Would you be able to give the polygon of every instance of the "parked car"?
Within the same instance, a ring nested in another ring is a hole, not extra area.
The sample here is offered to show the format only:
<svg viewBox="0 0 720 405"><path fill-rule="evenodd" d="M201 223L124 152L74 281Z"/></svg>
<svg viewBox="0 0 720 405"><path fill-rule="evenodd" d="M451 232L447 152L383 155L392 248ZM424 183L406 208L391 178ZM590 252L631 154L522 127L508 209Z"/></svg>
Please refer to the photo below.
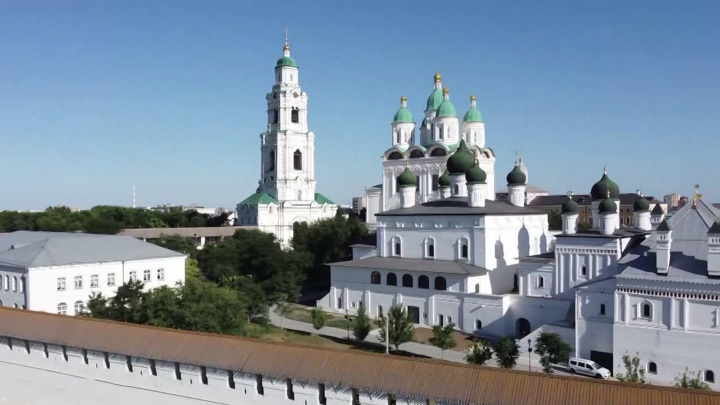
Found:
<svg viewBox="0 0 720 405"><path fill-rule="evenodd" d="M609 378L611 374L609 370L601 366L593 361L585 359L574 357L569 359L568 364L568 369L570 373L575 374L575 373L587 375L592 377L605 379Z"/></svg>

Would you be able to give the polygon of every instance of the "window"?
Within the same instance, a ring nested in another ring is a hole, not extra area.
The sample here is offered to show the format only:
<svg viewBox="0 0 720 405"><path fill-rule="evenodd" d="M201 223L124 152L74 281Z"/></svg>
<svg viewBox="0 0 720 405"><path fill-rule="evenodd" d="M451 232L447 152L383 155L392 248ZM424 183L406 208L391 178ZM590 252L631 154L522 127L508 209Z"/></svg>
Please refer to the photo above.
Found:
<svg viewBox="0 0 720 405"><path fill-rule="evenodd" d="M91 288L95 288L99 286L98 275L91 275L90 282L90 286Z"/></svg>
<svg viewBox="0 0 720 405"><path fill-rule="evenodd" d="M445 278L441 276L437 276L436 278L435 276L435 289L438 290L446 290L447 288L446 280Z"/></svg>
<svg viewBox="0 0 720 405"><path fill-rule="evenodd" d="M430 258L434 258L435 257L434 244L434 240L430 238L431 239L426 239L426 257Z"/></svg>
<svg viewBox="0 0 720 405"><path fill-rule="evenodd" d="M161 281L164 280L164 268L159 268L157 271L157 280Z"/></svg>
<svg viewBox="0 0 720 405"><path fill-rule="evenodd" d="M476 320L476 322L475 329L478 330L482 329L482 324L481 320Z"/></svg>
<svg viewBox="0 0 720 405"><path fill-rule="evenodd" d="M17 277L14 276L12 279L12 290L13 292L17 292Z"/></svg>
<svg viewBox="0 0 720 405"><path fill-rule="evenodd" d="M10 284L9 277L8 275L5 275L5 290L8 291L9 289Z"/></svg>
<svg viewBox="0 0 720 405"><path fill-rule="evenodd" d="M581 274L582 276L586 276L587 274L587 268L584 264L581 269Z"/></svg>
<svg viewBox="0 0 720 405"><path fill-rule="evenodd" d="M475 293L480 293L480 284L476 284L475 287Z"/></svg>
<svg viewBox="0 0 720 405"><path fill-rule="evenodd" d="M605 315L606 313L606 309L605 304L601 304L600 307L600 315Z"/></svg>
<svg viewBox="0 0 720 405"><path fill-rule="evenodd" d="M396 237L391 240L393 240L392 244L393 248L393 252L392 252L394 256L401 256L401 242L399 238Z"/></svg>
<svg viewBox="0 0 720 405"><path fill-rule="evenodd" d="M377 316L380 318L384 317L383 316L383 307L379 305L378 304L377 311Z"/></svg>
<svg viewBox="0 0 720 405"><path fill-rule="evenodd" d="M80 289L83 287L83 283L82 276L76 276L74 279L74 288L76 289Z"/></svg>
<svg viewBox="0 0 720 405"><path fill-rule="evenodd" d="M439 188L439 177L437 174L433 174L435 175L432 175L432 191L437 191Z"/></svg>
<svg viewBox="0 0 720 405"><path fill-rule="evenodd" d="M388 273L386 277L386 284L389 285L393 286L397 286L397 277L394 273L390 272L392 273Z"/></svg>
<svg viewBox="0 0 720 405"><path fill-rule="evenodd" d="M24 292L25 288L25 279L26 278L22 277L20 279L20 291L21 293Z"/></svg>
<svg viewBox="0 0 720 405"><path fill-rule="evenodd" d="M74 305L75 315L81 315L83 312L84 306L82 301L76 301Z"/></svg>
<svg viewBox="0 0 720 405"><path fill-rule="evenodd" d="M67 305L64 303L59 303L57 307L57 313L62 315L66 315L67 313Z"/></svg>
<svg viewBox="0 0 720 405"><path fill-rule="evenodd" d="M427 276L423 275L420 275L418 279L418 288L425 289L429 289L429 279Z"/></svg>
<svg viewBox="0 0 720 405"><path fill-rule="evenodd" d="M268 165L268 171L274 171L275 169L275 154L274 150L272 150L269 152Z"/></svg>
<svg viewBox="0 0 720 405"><path fill-rule="evenodd" d="M115 284L115 277L114 273L108 273L107 278L107 285L110 286L114 286Z"/></svg>
<svg viewBox="0 0 720 405"><path fill-rule="evenodd" d="M714 372L710 370L706 370L704 373L704 378L705 382L712 383L714 383Z"/></svg>
<svg viewBox="0 0 720 405"><path fill-rule="evenodd" d="M133 282L137 281L137 272L135 271L130 271L129 274L129 281Z"/></svg>
<svg viewBox="0 0 720 405"><path fill-rule="evenodd" d="M354 302L351 302L351 306L352 308L356 308L356 302L352 301Z"/></svg>
<svg viewBox="0 0 720 405"><path fill-rule="evenodd" d="M146 282L150 281L151 279L151 270L144 270L143 275L143 281Z"/></svg>
<svg viewBox="0 0 720 405"><path fill-rule="evenodd" d="M409 274L404 274L402 278L402 286L404 287L408 287L412 288L413 286L413 277Z"/></svg>
<svg viewBox="0 0 720 405"><path fill-rule="evenodd" d="M273 110L272 115L272 124L277 124L278 122L278 110L277 108Z"/></svg>
<svg viewBox="0 0 720 405"><path fill-rule="evenodd" d="M293 164L294 170L302 170L302 153L298 150L296 150L293 155Z"/></svg>
<svg viewBox="0 0 720 405"><path fill-rule="evenodd" d="M290 400L294 400L295 398L292 382L289 378L287 379L286 380L286 394L288 399Z"/></svg>
<svg viewBox="0 0 720 405"><path fill-rule="evenodd" d="M371 284L381 284L381 277L379 272L375 271L371 273L371 277L370 278Z"/></svg>
<svg viewBox="0 0 720 405"><path fill-rule="evenodd" d="M454 193L456 196L459 195L459 187L460 186L456 185L454 187Z"/></svg>
<svg viewBox="0 0 720 405"><path fill-rule="evenodd" d="M640 309L640 317L642 318L651 319L652 317L652 307L650 303L646 302L645 302L641 304Z"/></svg>
<svg viewBox="0 0 720 405"><path fill-rule="evenodd" d="M466 259L468 258L468 245L465 243L464 242L461 246L461 252L460 257Z"/></svg>
<svg viewBox="0 0 720 405"><path fill-rule="evenodd" d="M657 367L656 363L652 362L649 362L647 366L647 369L648 373L653 374L657 374Z"/></svg>
<svg viewBox="0 0 720 405"><path fill-rule="evenodd" d="M299 121L299 109L296 107L294 107L291 112L291 119L292 123L298 123Z"/></svg>
<svg viewBox="0 0 720 405"><path fill-rule="evenodd" d="M338 309L342 309L342 298L337 298L337 307Z"/></svg>
<svg viewBox="0 0 720 405"><path fill-rule="evenodd" d="M444 316L442 315L438 315L438 325L440 326L444 326Z"/></svg>
<svg viewBox="0 0 720 405"><path fill-rule="evenodd" d="M63 277L57 279L57 289L58 291L62 291L66 290L66 279Z"/></svg>
<svg viewBox="0 0 720 405"><path fill-rule="evenodd" d="M327 401L325 393L325 385L323 384L319 384L318 388L319 394L318 393L319 397L318 400L320 405L326 405L327 403Z"/></svg>
<svg viewBox="0 0 720 405"><path fill-rule="evenodd" d="M542 276L537 276L536 283L537 288L544 288L544 277Z"/></svg>

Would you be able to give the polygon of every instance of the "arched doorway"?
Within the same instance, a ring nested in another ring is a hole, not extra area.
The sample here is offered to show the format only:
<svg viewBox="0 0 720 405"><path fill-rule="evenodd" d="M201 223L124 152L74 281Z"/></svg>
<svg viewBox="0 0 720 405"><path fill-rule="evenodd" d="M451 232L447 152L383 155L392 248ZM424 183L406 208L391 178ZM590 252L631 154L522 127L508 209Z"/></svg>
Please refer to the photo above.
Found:
<svg viewBox="0 0 720 405"><path fill-rule="evenodd" d="M516 336L517 338L521 338L528 335L531 331L531 326L528 320L524 318L521 318L516 321Z"/></svg>

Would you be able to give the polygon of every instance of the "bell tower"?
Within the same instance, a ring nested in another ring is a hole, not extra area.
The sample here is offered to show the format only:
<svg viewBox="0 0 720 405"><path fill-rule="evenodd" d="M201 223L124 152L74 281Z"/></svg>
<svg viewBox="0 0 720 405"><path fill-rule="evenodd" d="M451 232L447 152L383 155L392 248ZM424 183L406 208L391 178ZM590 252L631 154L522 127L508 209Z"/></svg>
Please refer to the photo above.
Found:
<svg viewBox="0 0 720 405"><path fill-rule="evenodd" d="M286 34L282 57L278 59L274 70L275 80L270 93L266 94L267 110L267 130L261 134L261 174L259 184L260 191L267 193L279 201L313 201L315 197L314 156L314 134L308 130L307 119L307 95L299 86L299 73L296 61L291 56Z"/></svg>

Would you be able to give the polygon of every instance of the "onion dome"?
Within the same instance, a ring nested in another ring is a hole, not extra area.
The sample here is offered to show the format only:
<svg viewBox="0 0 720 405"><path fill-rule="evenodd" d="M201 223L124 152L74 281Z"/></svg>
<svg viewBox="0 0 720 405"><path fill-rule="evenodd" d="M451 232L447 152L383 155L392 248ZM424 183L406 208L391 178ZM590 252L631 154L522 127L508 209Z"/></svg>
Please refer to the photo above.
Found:
<svg viewBox="0 0 720 405"><path fill-rule="evenodd" d="M463 174L472 168L475 163L475 157L472 152L468 149L464 140L461 140L459 147L447 161L447 169L450 174Z"/></svg>
<svg viewBox="0 0 720 405"><path fill-rule="evenodd" d="M636 212L645 212L650 211L649 207L650 209L649 201L645 198L640 195L635 201L633 205L633 211Z"/></svg>
<svg viewBox="0 0 720 405"><path fill-rule="evenodd" d="M298 68L295 59L290 56L290 49L286 38L284 47L283 48L283 56L277 60L276 67L274 68L287 67L291 67Z"/></svg>
<svg viewBox="0 0 720 405"><path fill-rule="evenodd" d="M433 111L437 110L440 105L443 101L443 97L442 92L439 90L441 77L438 70L434 76L434 77L435 87L433 91L430 95L427 100L426 109L425 111Z"/></svg>
<svg viewBox="0 0 720 405"><path fill-rule="evenodd" d="M620 194L618 185L608 178L606 170L605 168L603 175L599 181L592 186L591 193L592 200L598 200L607 198L618 199Z"/></svg>
<svg viewBox="0 0 720 405"><path fill-rule="evenodd" d="M475 161L474 165L469 169L465 175L467 183L476 183L485 184L487 177L486 172L480 168L478 163L479 162Z"/></svg>
<svg viewBox="0 0 720 405"><path fill-rule="evenodd" d="M615 202L609 197L603 200L599 205L599 213L613 213L617 212L617 206Z"/></svg>
<svg viewBox="0 0 720 405"><path fill-rule="evenodd" d="M480 112L476 107L475 96L471 94L470 101L470 108L464 116L463 121L466 122L482 122L482 116Z"/></svg>
<svg viewBox="0 0 720 405"><path fill-rule="evenodd" d="M393 119L393 123L413 123L411 112L406 108L406 97L402 96L400 100L400 104L401 106L399 110L395 114Z"/></svg>
<svg viewBox="0 0 720 405"><path fill-rule="evenodd" d="M506 177L508 185L525 185L527 177L525 173L521 170L520 166L516 164L510 173Z"/></svg>
<svg viewBox="0 0 720 405"><path fill-rule="evenodd" d="M573 214L578 213L578 207L577 203L573 200L571 195L569 193L568 195L568 200L564 203L562 204L561 208L561 212L564 214Z"/></svg>
<svg viewBox="0 0 720 405"><path fill-rule="evenodd" d="M444 88L442 92L443 101L440 105L437 110L437 117L456 117L457 115L454 105L449 101L449 92L447 88Z"/></svg>
<svg viewBox="0 0 720 405"><path fill-rule="evenodd" d="M445 170L443 174L439 177L438 181L439 187L450 187L451 185L451 181L450 179L448 170Z"/></svg>
<svg viewBox="0 0 720 405"><path fill-rule="evenodd" d="M397 184L401 187L413 186L417 186L417 177L410 171L407 166L404 171L397 177Z"/></svg>

